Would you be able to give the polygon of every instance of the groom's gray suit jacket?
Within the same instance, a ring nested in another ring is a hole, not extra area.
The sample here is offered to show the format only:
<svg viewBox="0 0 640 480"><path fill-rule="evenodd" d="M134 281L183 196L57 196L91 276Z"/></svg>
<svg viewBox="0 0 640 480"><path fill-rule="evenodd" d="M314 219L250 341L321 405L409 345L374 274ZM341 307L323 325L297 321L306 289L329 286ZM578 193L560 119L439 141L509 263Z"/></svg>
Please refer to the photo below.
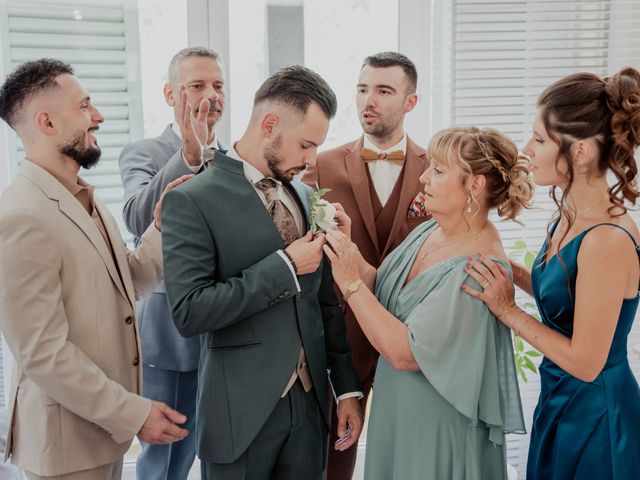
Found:
<svg viewBox="0 0 640 480"><path fill-rule="evenodd" d="M316 272L298 277L301 289L298 294L292 272L277 251L284 247L281 237L262 201L244 175L242 163L216 151L212 167L165 195L161 216L166 289L175 322L181 334L189 337L204 335L200 360L196 434L198 456L204 461L214 463L232 463L243 453L270 416L295 368L302 343L306 354L317 400L328 426L328 391L327 370L336 395L361 390L353 367L342 314L334 294L329 262L325 258ZM312 189L294 180L291 185L299 202L308 216L307 196Z"/></svg>

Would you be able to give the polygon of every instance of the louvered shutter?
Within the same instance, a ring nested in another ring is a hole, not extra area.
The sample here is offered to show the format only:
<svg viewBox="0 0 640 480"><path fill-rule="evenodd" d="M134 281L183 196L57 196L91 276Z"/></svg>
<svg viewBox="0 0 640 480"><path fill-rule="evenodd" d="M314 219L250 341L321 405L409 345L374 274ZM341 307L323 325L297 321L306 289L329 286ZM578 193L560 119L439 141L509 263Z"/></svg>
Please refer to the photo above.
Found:
<svg viewBox="0 0 640 480"><path fill-rule="evenodd" d="M80 81L89 92L93 102L106 118L98 133L98 142L102 150L102 159L96 168L89 170L81 170L80 175L95 185L100 198L108 204L113 214L120 223L122 233L127 234L122 222L123 193L118 168L118 158L121 148L133 140L143 137L140 77L138 27L136 1L122 0L98 0L91 2L65 2L64 6L54 1L21 0L7 2L5 14L8 35L3 40L8 46L4 51L7 72L26 61L46 57L56 58L72 65ZM23 156L23 150L14 135L12 152L13 175Z"/></svg>
<svg viewBox="0 0 640 480"><path fill-rule="evenodd" d="M107 204L119 224L126 241L131 239L122 221L123 192L118 167L118 158L121 148L128 143L143 136L140 76L137 4L136 0L96 0L91 2L34 0L6 1L0 0L1 43L5 75L23 62L44 57L56 58L72 65L80 81L89 92L93 102L106 118L98 133L98 142L102 150L102 158L97 168L80 171L80 175L96 186L97 195ZM9 135L10 165L11 176L15 175L24 153L18 138L11 129ZM0 374L0 380L8 377ZM6 390L0 384L0 391Z"/></svg>
<svg viewBox="0 0 640 480"><path fill-rule="evenodd" d="M611 74L624 65L640 66L640 2L623 0L581 1L511 0L448 0L433 2L433 57L432 124L435 131L453 124L496 128L508 134L521 148L529 137L538 95L544 88L563 76L578 71L587 71L603 75ZM494 217L506 247L524 239L531 248L538 251L545 237L545 229L554 207L549 197L547 188L538 188L535 195L535 208L521 216L525 229L512 222L501 223ZM515 435L508 439L508 461L518 469L520 478L524 478L529 438ZM529 428L540 386L538 375L529 374L529 383L521 383L525 417ZM640 360L637 353L640 349L640 323L636 322L629 340L630 360L636 376L640 373Z"/></svg>

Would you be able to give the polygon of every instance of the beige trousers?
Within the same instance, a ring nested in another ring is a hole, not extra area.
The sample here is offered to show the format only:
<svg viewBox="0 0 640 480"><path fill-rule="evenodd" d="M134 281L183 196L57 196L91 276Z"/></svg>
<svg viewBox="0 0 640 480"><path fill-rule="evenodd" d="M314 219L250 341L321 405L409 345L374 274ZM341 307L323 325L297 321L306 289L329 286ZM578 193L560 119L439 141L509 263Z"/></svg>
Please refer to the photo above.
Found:
<svg viewBox="0 0 640 480"><path fill-rule="evenodd" d="M28 480L121 480L123 464L123 460L119 460L119 461L89 470L85 470L67 474L56 476L39 476L29 472L25 472Z"/></svg>

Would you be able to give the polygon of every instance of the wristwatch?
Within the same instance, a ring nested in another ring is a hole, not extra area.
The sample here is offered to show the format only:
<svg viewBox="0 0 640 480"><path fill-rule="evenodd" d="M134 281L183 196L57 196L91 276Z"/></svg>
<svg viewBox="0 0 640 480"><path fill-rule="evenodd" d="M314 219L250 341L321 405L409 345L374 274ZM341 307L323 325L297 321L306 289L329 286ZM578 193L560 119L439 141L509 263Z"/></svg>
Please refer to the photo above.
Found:
<svg viewBox="0 0 640 480"><path fill-rule="evenodd" d="M348 285L343 297L344 302L347 303L349 298L356 292L357 292L360 287L360 286L364 284L363 280L359 278Z"/></svg>

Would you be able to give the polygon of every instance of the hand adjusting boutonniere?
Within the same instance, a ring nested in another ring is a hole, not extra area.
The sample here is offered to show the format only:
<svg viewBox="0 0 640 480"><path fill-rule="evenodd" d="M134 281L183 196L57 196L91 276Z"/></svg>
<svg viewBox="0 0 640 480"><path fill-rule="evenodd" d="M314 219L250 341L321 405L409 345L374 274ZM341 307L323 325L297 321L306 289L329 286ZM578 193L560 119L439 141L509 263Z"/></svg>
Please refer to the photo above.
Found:
<svg viewBox="0 0 640 480"><path fill-rule="evenodd" d="M334 229L337 225L334 219L336 211L335 207L326 200L320 198L331 190L329 189L317 189L308 197L311 215L310 222L310 228L312 233L324 232L328 230Z"/></svg>

